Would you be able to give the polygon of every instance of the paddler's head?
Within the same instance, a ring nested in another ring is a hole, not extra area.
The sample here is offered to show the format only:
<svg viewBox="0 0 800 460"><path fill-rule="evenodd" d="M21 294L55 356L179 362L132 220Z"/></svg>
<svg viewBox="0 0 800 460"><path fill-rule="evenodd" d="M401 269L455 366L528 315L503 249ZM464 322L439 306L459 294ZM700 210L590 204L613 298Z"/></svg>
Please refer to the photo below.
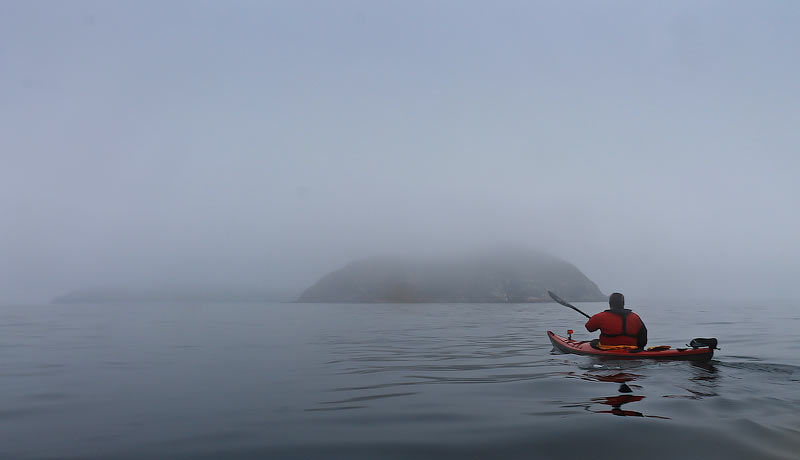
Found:
<svg viewBox="0 0 800 460"><path fill-rule="evenodd" d="M612 293L609 297L609 305L612 310L620 310L624 309L624 298L623 294L619 293Z"/></svg>

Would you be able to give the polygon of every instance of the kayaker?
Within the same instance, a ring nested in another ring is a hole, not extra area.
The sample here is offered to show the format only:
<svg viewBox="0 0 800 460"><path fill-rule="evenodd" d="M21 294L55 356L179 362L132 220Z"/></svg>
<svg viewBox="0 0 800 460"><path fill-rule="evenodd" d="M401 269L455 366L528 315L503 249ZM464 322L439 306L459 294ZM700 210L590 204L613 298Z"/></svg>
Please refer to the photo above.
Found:
<svg viewBox="0 0 800 460"><path fill-rule="evenodd" d="M609 296L609 303L610 309L593 315L584 325L590 333L600 329L599 346L635 346L639 348L645 348L647 341L647 329L639 316L630 310L624 308L624 296L620 293L614 293Z"/></svg>

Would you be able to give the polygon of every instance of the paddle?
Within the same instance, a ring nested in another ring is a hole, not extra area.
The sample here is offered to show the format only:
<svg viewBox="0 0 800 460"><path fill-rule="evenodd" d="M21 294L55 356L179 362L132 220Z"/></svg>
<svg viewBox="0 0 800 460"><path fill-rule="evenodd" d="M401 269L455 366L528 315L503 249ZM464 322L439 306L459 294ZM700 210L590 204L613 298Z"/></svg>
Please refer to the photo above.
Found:
<svg viewBox="0 0 800 460"><path fill-rule="evenodd" d="M588 318L592 318L590 316L569 303L562 299L551 291L547 291L551 298L561 305L568 307L580 313Z"/></svg>

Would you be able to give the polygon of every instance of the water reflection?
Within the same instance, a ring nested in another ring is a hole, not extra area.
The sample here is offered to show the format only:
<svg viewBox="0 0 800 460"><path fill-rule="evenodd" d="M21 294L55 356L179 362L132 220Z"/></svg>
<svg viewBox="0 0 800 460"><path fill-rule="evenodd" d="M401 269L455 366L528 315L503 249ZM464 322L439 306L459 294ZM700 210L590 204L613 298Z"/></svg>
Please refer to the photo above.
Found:
<svg viewBox="0 0 800 460"><path fill-rule="evenodd" d="M569 372L562 373L567 376L567 377L596 382L601 382L620 383L620 392L632 392L631 388L641 389L641 385L631 383L629 386L628 383L645 377L643 375L629 372L611 372L604 370L591 370L583 373Z"/></svg>
<svg viewBox="0 0 800 460"><path fill-rule="evenodd" d="M660 415L649 415L624 406L644 400L646 396L641 394L644 387L639 383L648 377L643 374L631 371L635 363L628 362L621 364L623 371L612 363L606 363L601 366L597 364L593 364L591 369L580 372L565 372L561 374L568 378L574 378L592 382L613 383L619 383L619 395L592 398L585 402L566 405L561 407L580 407L592 413L610 414L617 416L628 416L667 419L672 418ZM662 398L693 399L697 400L709 397L718 396L717 389L720 374L714 362L691 362L687 363L675 363L676 369L683 369L683 375L677 385L688 393L679 395L671 394L661 394ZM598 410L597 404L604 406ZM688 379L684 372L689 371ZM645 372L648 368L642 367Z"/></svg>
<svg viewBox="0 0 800 460"><path fill-rule="evenodd" d="M717 390L719 375L718 371L713 362L692 362L690 368L692 375L688 380L689 385L678 385L691 394L689 395L664 395L665 398L694 399L698 400L707 397L719 396Z"/></svg>
<svg viewBox="0 0 800 460"><path fill-rule="evenodd" d="M634 392L633 388L642 389L641 385L631 383L645 377L643 375L631 372L622 372L593 369L582 373L569 372L565 374L571 378L578 378L589 381L608 383L620 383L618 391L625 394L610 396L591 398L589 402L567 405L562 407L581 407L590 412L604 414L611 414L617 416L627 416L669 419L669 417L654 415L646 415L641 412L628 409L622 409L624 405L640 401L644 399L645 395L640 395L628 394ZM611 409L606 409L598 410L594 408L598 403L604 406L609 406Z"/></svg>
<svg viewBox="0 0 800 460"><path fill-rule="evenodd" d="M623 372L611 373L604 371L594 372L590 371L580 375L578 377L586 380L602 382L625 383L633 381L644 377L640 374Z"/></svg>
<svg viewBox="0 0 800 460"><path fill-rule="evenodd" d="M639 395L632 395L626 394L624 395L610 396L606 397L594 398L590 401L602 403L600 404L611 406L611 410L593 410L589 408L586 409L595 413L606 413L618 416L628 416L643 417L665 419L670 419L669 417L654 415L646 415L640 412L636 411L622 409L622 406L630 403L640 401L646 397Z"/></svg>
<svg viewBox="0 0 800 460"><path fill-rule="evenodd" d="M670 417L655 415L647 415L641 412L623 408L624 405L640 401L646 398L642 395L623 394L619 395L591 398L588 402L565 405L561 407L570 408L581 407L587 411L600 414L609 414L617 416L627 416L642 417L664 419L670 419ZM599 410L594 408L597 404L610 407L610 409L603 409Z"/></svg>
<svg viewBox="0 0 800 460"><path fill-rule="evenodd" d="M690 364L696 376L695 378L698 378L702 380L713 380L717 378L717 373L718 371L714 362L712 361L689 361Z"/></svg>

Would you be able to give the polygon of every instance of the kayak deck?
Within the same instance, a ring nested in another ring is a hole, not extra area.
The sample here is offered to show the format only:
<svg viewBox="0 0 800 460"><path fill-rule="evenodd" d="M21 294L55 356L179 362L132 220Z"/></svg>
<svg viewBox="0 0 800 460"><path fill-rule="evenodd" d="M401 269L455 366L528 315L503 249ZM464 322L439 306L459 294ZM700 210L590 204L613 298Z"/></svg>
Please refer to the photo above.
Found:
<svg viewBox="0 0 800 460"><path fill-rule="evenodd" d="M577 341L557 335L551 331L547 331L548 336L555 349L559 350L563 353L598 356L623 359L654 359L707 361L713 357L713 349L708 347L696 348L672 348L665 350L654 351L640 350L602 350L594 348L589 341Z"/></svg>

